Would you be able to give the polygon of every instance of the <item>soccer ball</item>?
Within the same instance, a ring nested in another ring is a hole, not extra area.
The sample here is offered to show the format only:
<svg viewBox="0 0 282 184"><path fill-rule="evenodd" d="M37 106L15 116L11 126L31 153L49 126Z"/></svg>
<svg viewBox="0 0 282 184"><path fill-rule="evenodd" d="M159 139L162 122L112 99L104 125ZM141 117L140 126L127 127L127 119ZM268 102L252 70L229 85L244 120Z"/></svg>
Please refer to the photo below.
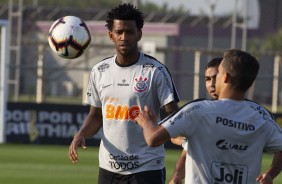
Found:
<svg viewBox="0 0 282 184"><path fill-rule="evenodd" d="M85 22L81 19L77 17L73 16L64 16L53 23L49 31L48 37L48 41L51 48L54 51L60 56L67 59L73 59L78 57L81 56L88 47L91 41L91 35L88 27Z"/></svg>

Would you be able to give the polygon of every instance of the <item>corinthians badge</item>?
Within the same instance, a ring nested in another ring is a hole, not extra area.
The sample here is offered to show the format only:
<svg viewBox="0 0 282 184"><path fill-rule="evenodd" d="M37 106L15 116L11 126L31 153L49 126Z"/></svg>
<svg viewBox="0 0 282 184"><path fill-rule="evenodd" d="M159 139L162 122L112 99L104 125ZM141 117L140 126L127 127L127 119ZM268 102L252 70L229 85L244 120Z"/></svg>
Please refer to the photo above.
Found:
<svg viewBox="0 0 282 184"><path fill-rule="evenodd" d="M136 85L135 83L134 89L136 92L141 93L146 92L148 88L146 81L149 80L145 77L144 79L141 75L138 79L138 77L135 78Z"/></svg>

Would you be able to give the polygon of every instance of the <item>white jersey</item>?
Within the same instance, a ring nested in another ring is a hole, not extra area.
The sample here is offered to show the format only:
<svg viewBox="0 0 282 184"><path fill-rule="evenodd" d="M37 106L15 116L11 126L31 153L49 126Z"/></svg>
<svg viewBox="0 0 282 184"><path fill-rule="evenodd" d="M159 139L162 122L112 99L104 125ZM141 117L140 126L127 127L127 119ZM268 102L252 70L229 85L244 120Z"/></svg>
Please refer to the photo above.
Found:
<svg viewBox="0 0 282 184"><path fill-rule="evenodd" d="M160 114L160 108L172 101L179 101L177 93L169 72L164 65L152 57L140 52L140 56L138 62L130 66L123 67L116 64L116 55L106 59L94 66L91 72L86 102L92 106L101 107L103 115L103 136L101 140L99 152L99 162L100 167L109 171L122 174L130 174L150 170L164 169L164 158L165 154L163 145L156 148L148 147L144 139L142 128L138 124L133 121L140 111L146 105L153 110L155 114Z"/></svg>
<svg viewBox="0 0 282 184"><path fill-rule="evenodd" d="M248 104L256 108L260 111L261 111L266 115L267 115L274 120L274 118L273 114L272 114L266 109L262 106L255 102L247 99L244 100L247 102L248 102ZM188 142L187 138L184 138L184 139L181 146L182 146L185 151L187 151L188 147ZM200 100L206 100L204 99L197 99ZM214 100L216 99L212 99L210 100Z"/></svg>
<svg viewBox="0 0 282 184"><path fill-rule="evenodd" d="M188 145L185 170L187 174L185 180L185 184L204 184L208 183L215 184L224 184L228 183L237 184L256 184L256 177L260 175L263 150L270 152L282 151L282 132L280 128L267 111L261 105L248 101L234 101L229 99L213 100L206 100L193 102L185 106L176 114L164 120L162 125L167 129L171 137L180 136L185 136L188 140Z"/></svg>

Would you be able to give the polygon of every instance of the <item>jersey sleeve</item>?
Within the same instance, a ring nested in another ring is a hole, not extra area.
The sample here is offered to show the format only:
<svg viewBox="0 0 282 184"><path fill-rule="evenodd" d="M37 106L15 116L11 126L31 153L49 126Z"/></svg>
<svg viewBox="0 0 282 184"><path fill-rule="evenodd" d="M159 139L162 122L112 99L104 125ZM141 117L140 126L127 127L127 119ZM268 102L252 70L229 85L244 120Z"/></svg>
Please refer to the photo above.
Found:
<svg viewBox="0 0 282 184"><path fill-rule="evenodd" d="M169 72L165 66L162 66L158 67L158 72L156 72L155 81L156 79L157 90L157 94L162 107L172 101L174 101L179 102L179 98L176 88Z"/></svg>
<svg viewBox="0 0 282 184"><path fill-rule="evenodd" d="M278 124L273 120L271 119L270 118L266 128L270 131L266 131L269 133L269 138L264 149L268 152L273 153L273 152L282 151L282 131Z"/></svg>
<svg viewBox="0 0 282 184"><path fill-rule="evenodd" d="M194 123L197 122L197 117L201 117L199 115L199 105L198 105L194 103L190 103L184 107L179 111L176 114L169 116L163 120L160 124L166 129L171 137L183 136L187 138L193 134L199 124L200 123Z"/></svg>
<svg viewBox="0 0 282 184"><path fill-rule="evenodd" d="M95 72L94 68L93 68L90 74L87 90L86 98L85 99L85 103L95 107L102 107L102 105L101 100L100 100L98 91L95 84L96 84L95 81Z"/></svg>

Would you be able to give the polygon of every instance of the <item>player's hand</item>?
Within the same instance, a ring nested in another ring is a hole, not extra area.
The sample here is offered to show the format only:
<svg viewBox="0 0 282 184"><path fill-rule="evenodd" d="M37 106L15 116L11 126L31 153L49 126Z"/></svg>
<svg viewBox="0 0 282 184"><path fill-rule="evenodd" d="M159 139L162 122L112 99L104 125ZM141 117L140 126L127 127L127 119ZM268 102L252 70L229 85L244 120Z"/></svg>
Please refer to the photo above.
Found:
<svg viewBox="0 0 282 184"><path fill-rule="evenodd" d="M181 146L182 146L183 142L184 140L185 142L185 137L173 137L175 138L171 138L171 142L176 145Z"/></svg>
<svg viewBox="0 0 282 184"><path fill-rule="evenodd" d="M78 162L78 158L77 149L80 145L83 149L86 149L87 148L85 142L85 138L82 136L78 134L76 134L70 146L69 145L69 150L68 154L69 158L72 162L72 163L76 163Z"/></svg>
<svg viewBox="0 0 282 184"><path fill-rule="evenodd" d="M260 183L261 184L273 184L273 180L271 176L268 174L264 174L266 173L259 175L256 179L256 181Z"/></svg>
<svg viewBox="0 0 282 184"><path fill-rule="evenodd" d="M169 184L182 184L182 179L179 177L175 177L173 176L170 181Z"/></svg>
<svg viewBox="0 0 282 184"><path fill-rule="evenodd" d="M156 122L156 118L157 119L155 115L152 113L150 111L148 107L148 105L147 107L145 104L144 109L142 112L140 111L138 116L135 118L135 122L137 122L143 129L143 124L149 121Z"/></svg>

